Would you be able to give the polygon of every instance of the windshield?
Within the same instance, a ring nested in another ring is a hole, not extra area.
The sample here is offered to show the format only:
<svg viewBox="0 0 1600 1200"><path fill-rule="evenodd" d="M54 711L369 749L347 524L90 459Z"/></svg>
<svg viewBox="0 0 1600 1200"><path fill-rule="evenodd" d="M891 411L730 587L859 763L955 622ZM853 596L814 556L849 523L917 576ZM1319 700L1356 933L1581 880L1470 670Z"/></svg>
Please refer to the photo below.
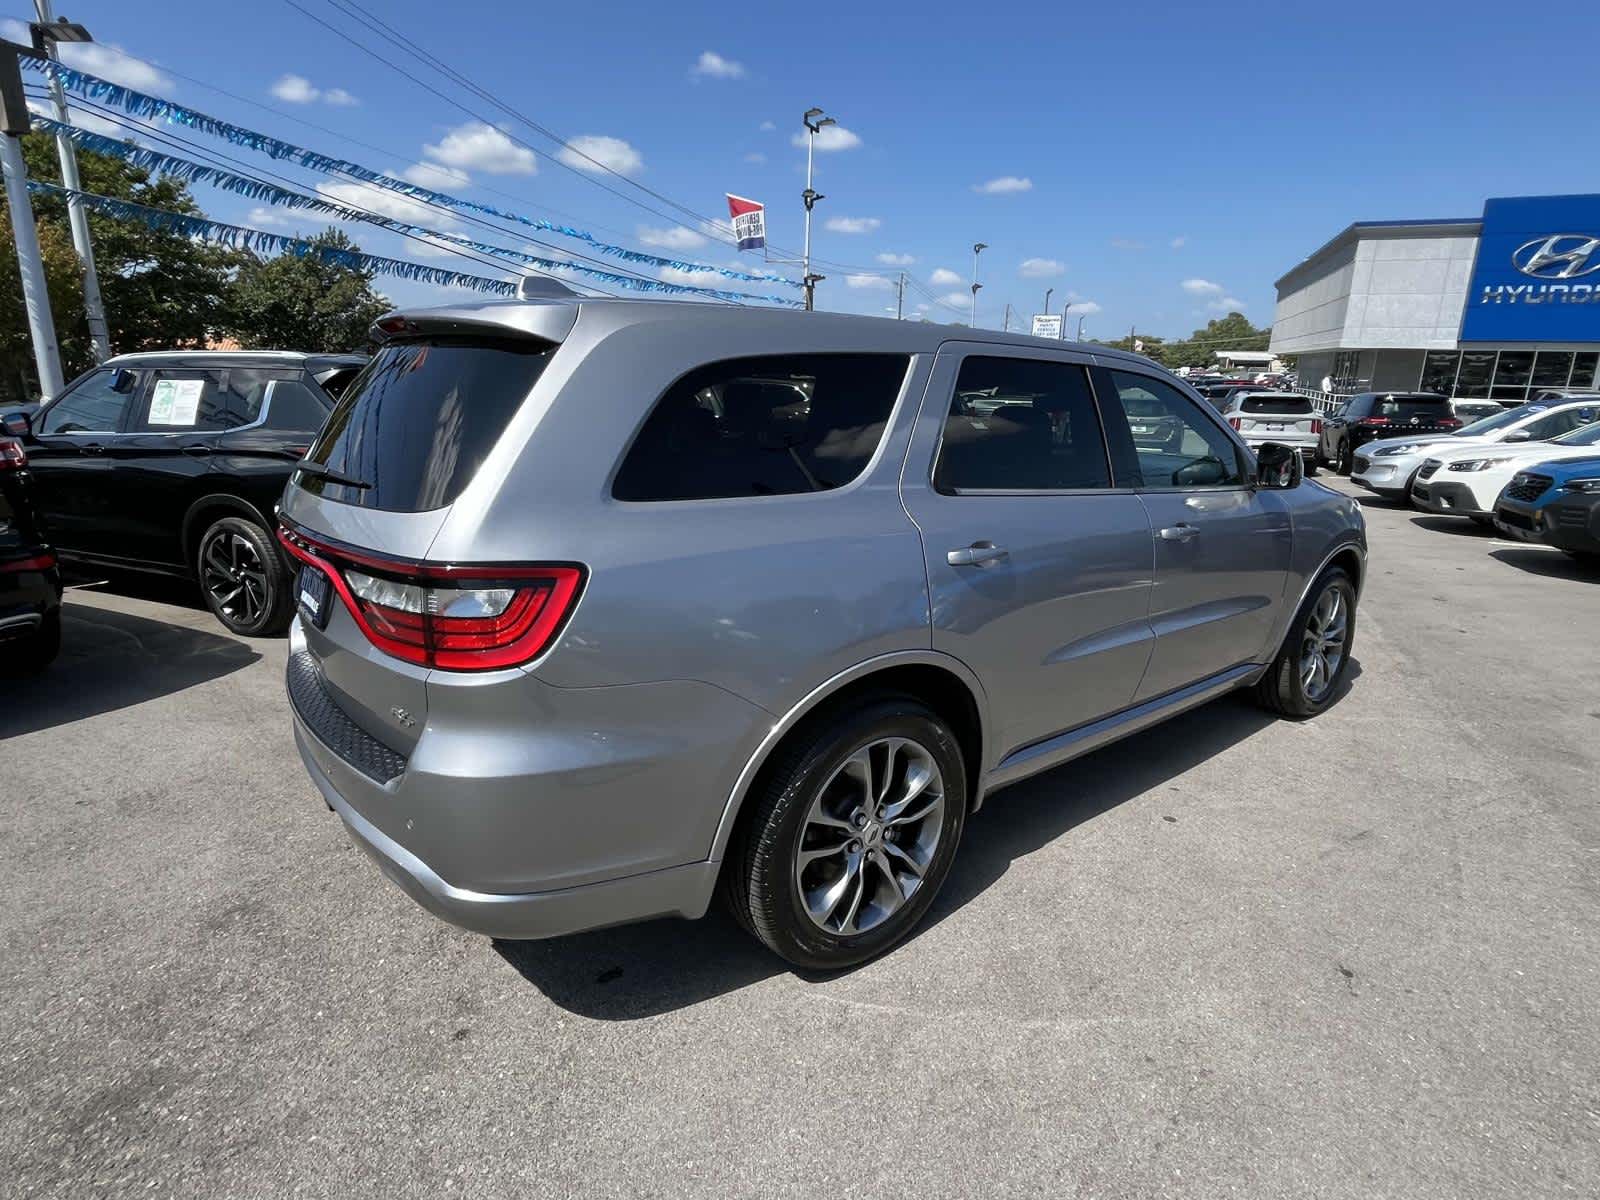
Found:
<svg viewBox="0 0 1600 1200"><path fill-rule="evenodd" d="M1566 446L1588 446L1600 444L1600 420L1582 427L1553 440L1550 444Z"/></svg>
<svg viewBox="0 0 1600 1200"><path fill-rule="evenodd" d="M1523 406L1518 408L1501 411L1469 424L1459 431L1455 436L1469 437L1488 433L1505 427L1544 410L1544 406Z"/></svg>

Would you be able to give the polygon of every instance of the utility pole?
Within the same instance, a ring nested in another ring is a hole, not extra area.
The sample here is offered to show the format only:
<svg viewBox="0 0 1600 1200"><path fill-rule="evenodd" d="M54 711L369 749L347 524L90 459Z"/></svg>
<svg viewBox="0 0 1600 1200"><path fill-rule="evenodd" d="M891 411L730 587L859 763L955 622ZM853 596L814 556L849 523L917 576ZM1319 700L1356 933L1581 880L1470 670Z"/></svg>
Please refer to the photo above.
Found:
<svg viewBox="0 0 1600 1200"><path fill-rule="evenodd" d="M973 246L974 262L971 289L972 300L971 305L970 327L976 328L976 313L977 295L982 286L977 280L978 272L978 259L982 251L987 248L987 244L979 242Z"/></svg>
<svg viewBox="0 0 1600 1200"><path fill-rule="evenodd" d="M63 185L68 190L67 203L72 239L84 276L83 295L93 357L98 364L111 356L108 325L99 286L86 211L81 196L81 181L73 141L59 132L56 139ZM91 40L82 26L65 21L53 22L50 0L34 0L39 22L30 25L34 48L38 56L58 61L57 41L83 42ZM56 120L63 125L71 123L64 91L56 78L50 75L49 84Z"/></svg>
<svg viewBox="0 0 1600 1200"><path fill-rule="evenodd" d="M1080 342L1083 340L1083 324L1086 316L1080 316L1078 320L1076 340Z"/></svg>
<svg viewBox="0 0 1600 1200"><path fill-rule="evenodd" d="M812 274L810 266L812 210L816 201L826 197L813 189L814 138L823 127L836 124L836 119L823 115L823 109L812 107L803 116L803 123L807 131L807 164L806 187L802 195L805 211L803 259L803 269L804 305L807 312L814 309L814 291L816 283L822 281L826 277Z"/></svg>
<svg viewBox="0 0 1600 1200"><path fill-rule="evenodd" d="M20 73L19 54L33 55L33 49L0 39L0 157L14 235L24 298L42 397L47 400L60 392L63 386L62 369L33 214L27 188L26 166L19 139L32 127Z"/></svg>
<svg viewBox="0 0 1600 1200"><path fill-rule="evenodd" d="M896 310L897 316L897 320L903 320L903 308L904 294L906 283L906 273L902 270L899 274L897 286L897 305Z"/></svg>
<svg viewBox="0 0 1600 1200"><path fill-rule="evenodd" d="M1003 321L1003 332L1009 332L1009 321L1011 306L1008 301L1005 306Z"/></svg>

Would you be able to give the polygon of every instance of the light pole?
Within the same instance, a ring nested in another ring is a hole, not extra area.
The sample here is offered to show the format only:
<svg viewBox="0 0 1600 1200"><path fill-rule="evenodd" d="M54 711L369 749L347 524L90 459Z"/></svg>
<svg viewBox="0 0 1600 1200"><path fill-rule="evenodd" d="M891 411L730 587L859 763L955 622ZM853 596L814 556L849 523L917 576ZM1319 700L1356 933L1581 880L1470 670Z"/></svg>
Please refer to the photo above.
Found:
<svg viewBox="0 0 1600 1200"><path fill-rule="evenodd" d="M27 185L26 166L19 139L32 128L21 77L19 55L33 55L33 48L0 40L0 156L16 248L21 283L42 398L48 400L60 392L64 383L43 265Z"/></svg>
<svg viewBox="0 0 1600 1200"><path fill-rule="evenodd" d="M1053 288L1047 288L1045 295L1043 312L1047 317L1049 314L1050 300L1053 293Z"/></svg>
<svg viewBox="0 0 1600 1200"><path fill-rule="evenodd" d="M1086 314L1084 316L1080 316L1078 320L1076 341L1081 342L1083 338L1083 324Z"/></svg>
<svg viewBox="0 0 1600 1200"><path fill-rule="evenodd" d="M810 255L812 212L815 202L826 197L813 190L814 137L824 127L837 124L835 119L824 115L822 109L813 107L803 114L803 123L807 131L807 166L806 187L802 195L805 209L803 260L803 282L805 297L805 310L812 311L814 304L814 286L826 277L812 274L810 267Z"/></svg>
<svg viewBox="0 0 1600 1200"><path fill-rule="evenodd" d="M85 313L95 362L102 362L111 355L108 327L98 281L86 212L81 195L81 184L74 144L66 134L58 133L56 138L63 186L68 190L67 205L72 240L83 271ZM87 42L92 40L84 26L64 20L52 21L50 0L34 0L39 20L30 26L34 50L42 58L57 60L56 42ZM64 125L71 124L71 119L62 86L53 74L48 79L56 121Z"/></svg>
<svg viewBox="0 0 1600 1200"><path fill-rule="evenodd" d="M971 289L972 298L970 324L972 328L976 328L976 313L977 295L982 286L977 280L979 256L983 250L987 248L987 244L981 243L973 244L974 260Z"/></svg>

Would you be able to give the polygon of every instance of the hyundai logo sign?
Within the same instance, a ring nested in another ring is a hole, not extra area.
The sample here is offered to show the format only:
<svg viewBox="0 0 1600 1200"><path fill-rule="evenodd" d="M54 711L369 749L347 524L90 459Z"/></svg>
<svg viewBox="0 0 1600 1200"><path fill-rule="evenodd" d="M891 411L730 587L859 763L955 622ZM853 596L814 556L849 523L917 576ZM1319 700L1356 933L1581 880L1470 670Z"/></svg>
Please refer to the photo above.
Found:
<svg viewBox="0 0 1600 1200"><path fill-rule="evenodd" d="M1600 270L1600 237L1563 233L1527 241L1512 253L1512 263L1522 274L1536 278L1560 280L1582 277Z"/></svg>

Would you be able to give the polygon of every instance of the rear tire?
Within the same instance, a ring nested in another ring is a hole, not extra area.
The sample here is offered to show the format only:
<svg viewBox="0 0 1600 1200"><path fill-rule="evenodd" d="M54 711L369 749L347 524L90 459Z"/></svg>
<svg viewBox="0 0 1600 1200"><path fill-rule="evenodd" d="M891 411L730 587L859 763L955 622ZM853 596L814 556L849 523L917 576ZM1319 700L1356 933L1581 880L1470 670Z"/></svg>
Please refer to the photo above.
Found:
<svg viewBox="0 0 1600 1200"><path fill-rule="evenodd" d="M3 644L0 660L4 665L4 674L29 675L40 673L58 656L61 643L61 615L58 609L45 615L40 627L29 635Z"/></svg>
<svg viewBox="0 0 1600 1200"><path fill-rule="evenodd" d="M279 635L286 629L292 614L292 590L289 572L269 533L258 524L246 518L229 516L215 521L204 531L196 551L195 568L205 602L214 615L231 633L248 637L265 637Z"/></svg>
<svg viewBox="0 0 1600 1200"><path fill-rule="evenodd" d="M918 926L951 869L968 809L965 768L959 743L946 723L926 705L908 696L880 693L801 727L776 753L752 792L728 853L722 881L725 900L737 921L778 956L801 968L835 970L858 964L887 951Z"/></svg>
<svg viewBox="0 0 1600 1200"><path fill-rule="evenodd" d="M1305 719L1324 711L1333 701L1348 670L1356 629L1356 591L1350 575L1342 568L1330 567L1319 576L1294 618L1279 653L1255 688L1255 700L1268 710L1293 719ZM1329 667L1326 660L1331 632L1338 632L1338 661ZM1323 655L1322 671L1313 670L1318 652ZM1339 597L1330 603L1330 595Z"/></svg>

